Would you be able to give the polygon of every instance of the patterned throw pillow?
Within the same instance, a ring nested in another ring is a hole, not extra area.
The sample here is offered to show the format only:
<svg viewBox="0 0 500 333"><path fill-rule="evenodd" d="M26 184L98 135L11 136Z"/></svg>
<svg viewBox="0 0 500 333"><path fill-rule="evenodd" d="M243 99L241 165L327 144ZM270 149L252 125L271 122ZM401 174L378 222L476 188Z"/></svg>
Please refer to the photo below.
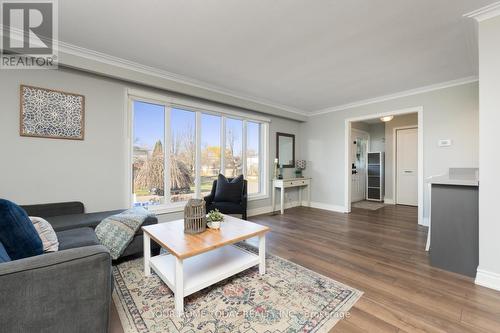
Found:
<svg viewBox="0 0 500 333"><path fill-rule="evenodd" d="M59 244L57 236L53 228L49 222L42 218L38 217L29 217L31 220L42 241L43 247L43 252L54 252L58 251Z"/></svg>

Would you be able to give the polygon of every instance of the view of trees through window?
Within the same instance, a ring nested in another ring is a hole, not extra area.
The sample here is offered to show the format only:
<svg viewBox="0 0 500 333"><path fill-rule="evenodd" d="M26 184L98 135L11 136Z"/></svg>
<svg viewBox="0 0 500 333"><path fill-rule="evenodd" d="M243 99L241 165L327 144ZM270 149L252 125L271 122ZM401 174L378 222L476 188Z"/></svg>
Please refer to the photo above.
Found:
<svg viewBox="0 0 500 333"><path fill-rule="evenodd" d="M230 118L200 112L200 124L196 124L196 112L173 108L168 110L166 106L138 101L133 101L133 164L132 168L133 182L133 199L135 205L156 205L186 201L198 193L202 196L209 194L213 183L223 168L226 177L235 177L243 173L243 163L246 163L246 176L249 194L259 193L261 189L261 123ZM200 166L196 165L197 142L200 142ZM224 155L222 159L221 139L221 131L224 123ZM200 190L196 189L196 170L199 170ZM165 147L165 135L169 132L168 147ZM195 137L199 126L200 138ZM167 161L165 161L165 151L169 152ZM246 151L242 152L245 139ZM169 185L165 187L165 180L169 180ZM246 136L244 137L244 126L246 126ZM164 119L168 114L170 119ZM165 172L169 172L166 178Z"/></svg>
<svg viewBox="0 0 500 333"><path fill-rule="evenodd" d="M247 169L248 193L251 194L260 192L260 170L261 172L260 163L260 140L261 136L260 129L260 124L253 122L247 121L247 151L246 155L247 163Z"/></svg>
<svg viewBox="0 0 500 333"><path fill-rule="evenodd" d="M225 168L225 177L235 177L242 174L242 139L243 121L229 118L226 118L226 141L224 158Z"/></svg>
<svg viewBox="0 0 500 333"><path fill-rule="evenodd" d="M170 202L186 201L194 195L195 191L195 180L196 146L195 130L196 126L196 116L194 112L173 108L171 111L171 123L170 127L171 136L170 143L171 147L170 152Z"/></svg>
<svg viewBox="0 0 500 333"><path fill-rule="evenodd" d="M133 148L133 164L132 166L134 203L145 204L160 204L164 203L164 149L163 149L165 133L165 107L161 105L157 105L138 101L134 101L134 116L133 131L134 135Z"/></svg>
<svg viewBox="0 0 500 333"><path fill-rule="evenodd" d="M208 195L211 190L213 182L217 177L221 169L221 149L220 145L221 139L220 135L221 133L221 117L207 114L202 114L201 119L201 190L202 196Z"/></svg>

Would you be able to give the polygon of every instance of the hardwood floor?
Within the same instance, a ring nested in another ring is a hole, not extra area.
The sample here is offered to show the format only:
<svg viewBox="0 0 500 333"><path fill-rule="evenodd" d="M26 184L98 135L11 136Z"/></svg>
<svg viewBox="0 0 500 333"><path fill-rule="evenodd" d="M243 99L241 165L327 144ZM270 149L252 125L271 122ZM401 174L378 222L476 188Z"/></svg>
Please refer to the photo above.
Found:
<svg viewBox="0 0 500 333"><path fill-rule="evenodd" d="M363 291L364 295L350 311L350 317L339 322L331 332L500 332L500 293L474 284L472 279L431 267L428 262L427 254L424 249L428 229L417 225L417 208L401 206L387 206L376 211L354 209L350 215L303 207L288 209L284 215L265 215L250 217L252 221L271 227L272 231L267 236L268 251ZM121 332L115 310L112 314L113 332Z"/></svg>

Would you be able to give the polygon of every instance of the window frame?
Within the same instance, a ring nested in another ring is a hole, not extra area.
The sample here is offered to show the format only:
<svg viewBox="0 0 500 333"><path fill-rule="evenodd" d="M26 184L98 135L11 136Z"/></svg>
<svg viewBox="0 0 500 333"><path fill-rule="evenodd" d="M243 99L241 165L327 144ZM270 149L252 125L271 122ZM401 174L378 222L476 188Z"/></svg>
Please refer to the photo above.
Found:
<svg viewBox="0 0 500 333"><path fill-rule="evenodd" d="M242 172L246 180L247 176L247 121L260 124L259 153L259 165L260 173L259 178L260 192L247 195L249 201L259 200L269 198L269 129L270 119L259 115L248 114L233 108L176 96L159 94L133 89L127 89L126 93L127 105L127 131L128 135L127 146L127 175L128 187L127 200L129 207L133 207L133 176L131 171L133 163L134 121L134 101L162 105L165 109L164 151L165 157L169 156L171 144L171 117L172 109L176 108L195 113L195 136L196 148L195 189L194 198L201 198L201 121L202 114L214 115L220 117L220 132L221 162L220 173L225 174L225 165L224 156L226 141L226 122L227 118L242 120ZM170 174L168 158L165 158L164 187L164 203L160 205L145 206L148 210L161 214L182 211L186 201L170 203Z"/></svg>

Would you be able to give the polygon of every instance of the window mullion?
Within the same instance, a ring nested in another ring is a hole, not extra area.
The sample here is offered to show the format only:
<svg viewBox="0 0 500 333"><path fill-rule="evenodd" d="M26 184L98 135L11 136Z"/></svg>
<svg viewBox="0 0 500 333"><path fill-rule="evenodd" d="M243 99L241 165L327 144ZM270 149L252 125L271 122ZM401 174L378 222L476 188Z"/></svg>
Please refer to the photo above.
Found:
<svg viewBox="0 0 500 333"><path fill-rule="evenodd" d="M165 109L165 127L164 136L165 134L164 141L165 142L164 149L164 190L165 204L169 204L171 201L171 195L170 186L171 182L170 177L171 172L170 171L170 161L171 143L172 145L171 138L171 113L172 107L166 104Z"/></svg>
<svg viewBox="0 0 500 333"><path fill-rule="evenodd" d="M220 173L224 175L225 175L225 160L226 140L226 117L222 115L221 120L221 136L220 134L221 140L221 146L220 144L221 150L221 160Z"/></svg>
<svg viewBox="0 0 500 333"><path fill-rule="evenodd" d="M247 121L243 119L242 126L243 126L242 133L242 172L244 179L247 179L247 157L246 159L247 151Z"/></svg>
<svg viewBox="0 0 500 333"><path fill-rule="evenodd" d="M196 112L195 127L195 151L196 149L195 158L195 198L201 198L201 112Z"/></svg>

